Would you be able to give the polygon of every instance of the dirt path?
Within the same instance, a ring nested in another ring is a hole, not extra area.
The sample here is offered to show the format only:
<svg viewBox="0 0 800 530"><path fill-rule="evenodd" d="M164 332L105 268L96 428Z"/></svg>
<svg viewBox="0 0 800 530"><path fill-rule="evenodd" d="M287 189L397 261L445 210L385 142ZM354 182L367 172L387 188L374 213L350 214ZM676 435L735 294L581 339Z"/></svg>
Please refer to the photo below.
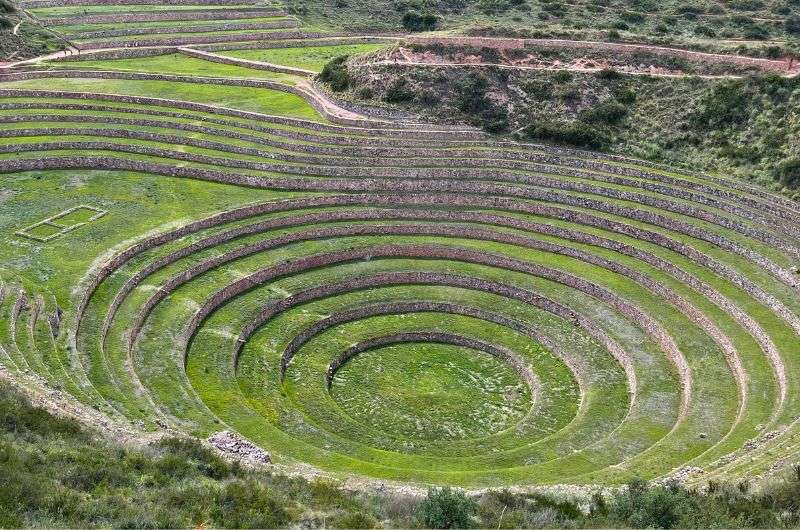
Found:
<svg viewBox="0 0 800 530"><path fill-rule="evenodd" d="M0 68L9 69L21 66L27 66L37 64L44 61L55 60L75 55L79 55L80 53L77 49L69 48L68 49L29 59L7 63L0 65Z"/></svg>
<svg viewBox="0 0 800 530"><path fill-rule="evenodd" d="M737 55L720 54L694 51L680 48L674 48L644 44L620 43L597 41L582 41L559 39L526 39L458 36L452 37L421 37L411 36L405 40L412 44L430 44L492 48L499 50L521 50L529 48L537 48L587 50L596 50L623 53L645 52L656 55L682 58L705 64L732 64L757 67L765 71L779 72L788 75L800 75L800 60L755 58Z"/></svg>
<svg viewBox="0 0 800 530"><path fill-rule="evenodd" d="M340 106L334 101L324 92L317 87L309 80L304 79L297 83L296 87L320 105L324 107L324 111L336 117L348 120L371 120L371 118L365 116L348 110Z"/></svg>

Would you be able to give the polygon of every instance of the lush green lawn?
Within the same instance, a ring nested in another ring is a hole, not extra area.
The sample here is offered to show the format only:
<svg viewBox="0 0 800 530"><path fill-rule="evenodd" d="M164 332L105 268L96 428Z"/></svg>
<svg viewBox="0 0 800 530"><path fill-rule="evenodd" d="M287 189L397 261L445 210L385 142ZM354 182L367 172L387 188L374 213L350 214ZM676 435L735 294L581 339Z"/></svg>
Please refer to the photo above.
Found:
<svg viewBox="0 0 800 530"><path fill-rule="evenodd" d="M85 69L108 70L115 70L201 76L220 77L255 78L268 79L293 85L299 78L289 75L237 66L221 64L194 58L177 53L144 58L107 60L87 60L76 62L52 62L52 66L59 69L64 67Z"/></svg>
<svg viewBox="0 0 800 530"><path fill-rule="evenodd" d="M313 71L320 72L326 63L338 56L367 53L385 48L388 44L347 44L345 45L309 46L286 48L235 50L221 52L221 54L233 57L307 69Z"/></svg>
<svg viewBox="0 0 800 530"><path fill-rule="evenodd" d="M254 17L256 18L236 19L229 19L194 21L163 21L137 22L133 25L136 29L145 28L174 28L179 31L182 26L212 26L226 24L254 24L284 20L287 19L284 17ZM99 23L95 24L79 24L54 26L58 31L67 34L95 31L113 30L126 29L127 24L112 23Z"/></svg>
<svg viewBox="0 0 800 530"><path fill-rule="evenodd" d="M275 90L257 88L161 81L141 81L77 78L46 79L9 82L0 85L9 88L57 89L78 92L89 92L101 94L119 94L152 97L195 102L275 115L280 115L318 121L323 121L317 112L304 100L298 96Z"/></svg>

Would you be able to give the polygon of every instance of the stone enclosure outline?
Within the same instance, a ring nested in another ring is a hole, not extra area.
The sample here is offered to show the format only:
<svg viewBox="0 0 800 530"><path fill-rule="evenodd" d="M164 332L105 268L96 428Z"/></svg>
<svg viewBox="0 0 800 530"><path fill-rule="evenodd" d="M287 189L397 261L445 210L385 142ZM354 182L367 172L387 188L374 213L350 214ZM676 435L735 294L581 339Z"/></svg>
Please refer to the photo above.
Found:
<svg viewBox="0 0 800 530"><path fill-rule="evenodd" d="M16 235L40 242L48 242L64 235L81 227L106 215L108 212L97 207L86 205L78 205L63 211L55 215L33 224L15 232ZM59 223L59 220L66 219L69 215L82 210L87 210L95 213L85 220L72 223ZM44 227L55 230L53 233L42 236L32 232L40 227Z"/></svg>

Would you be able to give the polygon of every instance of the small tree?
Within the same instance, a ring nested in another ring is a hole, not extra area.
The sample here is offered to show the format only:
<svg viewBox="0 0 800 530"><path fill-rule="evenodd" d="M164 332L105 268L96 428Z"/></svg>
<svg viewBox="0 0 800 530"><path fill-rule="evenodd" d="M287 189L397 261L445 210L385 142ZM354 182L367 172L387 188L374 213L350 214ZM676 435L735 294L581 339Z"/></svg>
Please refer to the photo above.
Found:
<svg viewBox="0 0 800 530"><path fill-rule="evenodd" d="M329 85L334 92L339 92L347 90L350 87L351 79L345 63L349 56L344 55L333 59L325 65L322 71L319 75L319 80Z"/></svg>
<svg viewBox="0 0 800 530"><path fill-rule="evenodd" d="M447 488L433 489L429 490L427 497L418 508L418 516L425 527L438 529L465 528L470 527L470 518L475 513L477 506L474 501L466 497L462 491Z"/></svg>
<svg viewBox="0 0 800 530"><path fill-rule="evenodd" d="M402 21L403 27L407 30L412 32L425 31L434 30L438 22L438 17L432 13L420 13L416 11L410 10L403 15Z"/></svg>
<svg viewBox="0 0 800 530"><path fill-rule="evenodd" d="M788 188L794 189L800 187L800 157L796 157L794 158L786 159L777 166L776 171L781 184Z"/></svg>
<svg viewBox="0 0 800 530"><path fill-rule="evenodd" d="M800 35L800 16L795 15L788 17L785 21L785 28L787 33L791 35Z"/></svg>

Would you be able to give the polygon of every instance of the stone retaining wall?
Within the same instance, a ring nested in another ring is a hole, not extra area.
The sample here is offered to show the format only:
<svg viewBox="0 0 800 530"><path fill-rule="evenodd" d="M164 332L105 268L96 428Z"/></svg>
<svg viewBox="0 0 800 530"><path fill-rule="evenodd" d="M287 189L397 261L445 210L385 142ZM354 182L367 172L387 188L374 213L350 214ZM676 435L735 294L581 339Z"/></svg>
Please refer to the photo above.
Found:
<svg viewBox="0 0 800 530"><path fill-rule="evenodd" d="M427 201L400 196L370 196L369 200L363 197L317 198L295 201L283 201L276 203L269 203L228 212L161 236L124 253L115 262L119 266L138 252L208 226L270 211L308 207L314 205L334 205L338 200L340 204L369 204L384 202L388 205L411 204L423 204ZM690 247L677 243L664 236L638 229L633 229L634 233L630 235L655 243L687 256L740 286L746 291L771 307L775 312L797 324L796 317L787 314L787 310L733 270L721 265ZM779 373L782 373L779 355L769 340L755 323L746 319L743 314L728 301L712 290L713 296L712 300L737 318L759 342L768 354ZM446 202L442 199L430 199L435 204L446 204L450 206L497 207L537 215L552 215L552 212L541 212L541 207L519 204L510 201L497 199L490 200L469 198L455 199L448 197ZM601 246L623 252L658 266L659 262L643 251L609 240ZM692 278L669 263L660 260L661 269L670 271L678 277ZM689 286L708 293L710 288L693 281ZM591 236L584 235L581 241L596 244L604 240L586 238ZM599 219L595 226L603 227L604 220ZM580 222L577 218L565 217L572 222ZM550 226L551 230L563 231L565 229L555 229ZM553 235L565 236L558 232ZM456 217L460 220L466 220L461 217ZM457 216L464 216L463 212Z"/></svg>
<svg viewBox="0 0 800 530"><path fill-rule="evenodd" d="M293 86L274 81L238 78L206 77L134 72L67 70L55 71L34 71L0 74L0 81L12 81L36 79L61 78L77 78L143 80L147 80L233 86L255 88L262 88L294 94L303 98L313 107L330 121L351 126L375 126L379 124L366 120L342 118L329 112L326 106L306 91Z"/></svg>
<svg viewBox="0 0 800 530"><path fill-rule="evenodd" d="M379 316L427 312L443 313L467 316L502 326L515 331L530 338L534 341L542 344L550 342L533 328L521 322L499 314L473 307L457 304L429 301L413 301L411 302L392 302L380 303L355 309L338 312L321 320L297 334L283 352L281 357L282 377L285 372L285 368L304 344L321 333L342 324ZM559 351L554 351L570 369L582 390L586 387L586 376L575 368L578 363L573 359L566 359L561 356ZM236 359L238 365L238 351Z"/></svg>
<svg viewBox="0 0 800 530"><path fill-rule="evenodd" d="M403 179L418 179L443 187L442 191L450 191L450 181L456 181L466 192L508 195L537 200L542 200L586 208L666 227L693 237L704 240L747 257L777 276L785 279L789 285L795 285L796 280L791 272L783 269L760 254L726 238L692 224L657 213L598 200L559 193L563 191L586 193L641 204L703 220L798 255L798 248L767 232L753 228L691 205L653 197L648 195L534 175L521 175L513 173L493 172L493 182L475 182L485 174L484 170L433 168L428 169L358 168L327 166L312 167L238 161L229 162L223 159L137 146L102 144L110 149L169 158L176 158L203 164L245 166L255 170L291 175L365 179L373 180L388 179L392 182ZM133 131L121 131L123 137L157 141L158 135ZM198 146L213 149L218 147L197 141ZM525 184L525 188L511 186L504 183ZM66 134L80 134L80 130L67 130ZM52 148L58 148L59 144L53 144ZM196 167L196 171L207 171ZM38 131L30 131L33 136ZM462 183L462 179L472 179ZM487 187L485 191L477 187ZM265 183L262 187L271 187Z"/></svg>
<svg viewBox="0 0 800 530"><path fill-rule="evenodd" d="M307 77L315 75L315 72L307 70L263 62L240 59L233 57L229 57L212 53L206 51L196 50L189 48L179 48L179 52L187 56L211 62L236 66L257 70L270 71Z"/></svg>
<svg viewBox="0 0 800 530"><path fill-rule="evenodd" d="M404 343L434 343L458 346L486 353L499 359L512 367L526 382L533 397L538 394L538 379L523 359L511 350L468 337L447 333L428 331L430 332L406 332L372 338L364 341L353 346L335 358L330 364L326 372L325 379L326 388L330 389L333 378L339 369L350 360L359 354L375 348ZM536 400L532 398L532 406Z"/></svg>
<svg viewBox="0 0 800 530"><path fill-rule="evenodd" d="M419 154L432 158L408 157L396 160L380 159L364 154L357 158L326 158L278 153L201 139L122 129L52 128L52 134L59 136L71 135L113 137L151 141L175 145L187 145L223 152L254 156L273 160L304 164L305 167L287 166L270 163L226 159L135 145L124 145L105 142L49 142L45 144L15 144L7 147L13 152L54 149L98 149L128 152L222 166L301 175L409 178L479 179L487 169L508 169L556 175L569 171L570 176L649 191L717 209L760 224L769 230L754 228L693 206L626 191L609 191L605 188L541 176L533 177L510 172L493 171L493 180L527 184L565 190L596 194L640 203L702 219L761 241L800 256L796 237L791 244L786 236L774 235L776 224L791 232L795 224L785 223L774 215L775 208L757 213L733 204L688 191L606 174L602 164L581 163L597 172L592 172L519 160L469 158L456 161L448 157L436 156L437 149L423 150ZM174 128L213 136L218 135L289 150L295 145L231 131L178 123L169 124L153 120L115 118L86 115L70 117L70 121L86 123L110 123L137 126ZM39 115L0 116L0 123L63 121L63 115ZM41 129L14 129L0 132L0 137L41 136ZM334 154L342 150L315 148L311 146L303 150ZM649 178L646 173L635 171L625 171L639 178ZM303 141L314 141L307 136L298 135ZM750 202L749 207L761 207L758 203Z"/></svg>
<svg viewBox="0 0 800 530"><path fill-rule="evenodd" d="M487 223L550 235L614 250L641 260L657 267L705 295L717 305L730 314L757 340L773 364L783 397L786 391L785 374L780 356L763 329L726 298L709 286L666 261L644 251L592 235L510 217L474 212L459 212L416 210L370 210L364 211L329 212L280 218L242 227L215 235L171 253L150 264L128 280L116 296L110 307L102 335L104 340L111 319L124 298L147 276L177 260L204 249L213 247L243 236L281 228L339 221L403 219ZM739 382L742 393L746 395L743 371L736 350L724 334L701 312L677 294L638 271L592 254L560 245L503 233L467 227L437 226L382 226L378 227L356 227L347 235L436 235L499 242L568 256L626 276L676 306L719 344ZM249 336L253 330L248 328L241 337L240 346ZM264 250L253 247L252 252Z"/></svg>
<svg viewBox="0 0 800 530"><path fill-rule="evenodd" d="M26 9L32 9L53 7L82 6L100 5L107 6L142 5L164 5L164 0L17 0L16 3L19 7ZM247 0L170 0L170 5L198 5L221 6L227 5L236 6L240 6L243 4L252 3Z"/></svg>
<svg viewBox="0 0 800 530"><path fill-rule="evenodd" d="M51 26L86 24L129 23L145 22L180 21L219 20L220 13L214 10L194 9L145 13L123 13L95 14L43 17L41 21ZM240 8L225 12L225 19L241 19L286 16L284 11L275 9L253 8Z"/></svg>
<svg viewBox="0 0 800 530"><path fill-rule="evenodd" d="M299 191L335 191L357 193L366 191L404 193L447 193L501 196L505 198L529 199L596 210L666 228L703 240L740 255L755 263L789 286L797 288L797 275L782 268L763 256L728 239L689 224L649 211L632 209L586 198L504 184L477 182L363 179L332 178L328 179L307 179L253 176L198 168L178 167L142 161L98 156L77 156L16 160L8 161L2 169L7 172L78 167L113 169L145 172L160 175L211 181L251 187ZM606 219L604 223L615 224ZM627 229L632 227L619 223Z"/></svg>
<svg viewBox="0 0 800 530"><path fill-rule="evenodd" d="M590 336L604 346L624 369L630 391L634 400L637 392L637 379L631 358L623 348L592 321L582 316L570 309L539 294L495 281L447 273L417 271L413 272L385 272L367 276L359 276L343 280L335 284L327 284L305 290L280 301L269 304L250 322L244 327L236 343L233 355L234 364L238 364L239 355L242 347L255 331L276 315L304 303L360 290L401 285L439 285L479 291L513 299L545 311L565 320L582 329ZM282 378L292 358L305 341L310 339L318 325L332 324L344 317L338 313L326 320L308 328L296 337L284 351L281 358L280 372ZM571 367L580 381L580 371L575 368L577 361L566 355L562 360ZM518 328L522 332L528 328ZM359 310L354 311L357 317Z"/></svg>
<svg viewBox="0 0 800 530"><path fill-rule="evenodd" d="M306 270L342 263L374 258L440 259L458 261L523 273L553 281L575 289L610 305L637 324L649 335L676 367L683 390L680 418L685 416L691 396L691 374L685 359L670 335L664 328L636 305L593 283L564 272L539 265L483 252L430 245L377 245L364 248L333 252L301 258L269 267L233 282L214 294L197 312L185 330L183 350L187 356L189 343L203 321L221 305L244 292L275 278L299 273Z"/></svg>
<svg viewBox="0 0 800 530"><path fill-rule="evenodd" d="M400 42L401 37L350 36L345 33L332 33L318 40L294 40L250 42L238 44L234 43L227 43L203 45L198 45L197 48L209 51L226 51L252 49L269 49L295 47L324 46L336 46L341 45Z"/></svg>
<svg viewBox="0 0 800 530"><path fill-rule="evenodd" d="M363 235L402 235L437 236L495 242L567 256L605 269L629 278L676 307L717 342L726 358L743 395L746 395L744 372L737 352L725 334L720 331L712 321L685 299L664 285L653 280L645 274L614 261L572 248L516 235L471 227L459 226L413 225L390 225L370 226L358 225L354 227L296 233L285 239L278 238L233 251L216 259L208 261L210 267L216 267L222 263L271 248L278 244L282 245L297 238L305 239L323 237L339 237ZM195 275L194 271L190 274L182 274L177 285L168 284L164 289L169 292ZM198 274L209 269L202 264L197 266ZM252 331L249 327L239 339L246 339Z"/></svg>
<svg viewBox="0 0 800 530"><path fill-rule="evenodd" d="M247 119L259 122L265 122L306 128L322 132L353 134L363 135L378 131L369 128L382 124L370 122L367 127L351 127L339 125L333 125L295 118L268 115L260 113L204 104L159 98L113 94L102 94L32 89L8 89L0 88L0 97L64 98L69 99L109 101L128 104L174 108ZM392 130L392 134L402 134L407 133L411 135L424 134L426 131L414 131ZM0 80L21 80L25 78L6 78L0 75ZM43 71L38 78L50 77Z"/></svg>
<svg viewBox="0 0 800 530"><path fill-rule="evenodd" d="M729 200L740 202L765 213L769 212L782 219L797 223L800 219L796 204L779 200L777 205L770 194L762 190L752 190L733 181L730 186L718 187L630 167L611 165L586 158L572 158L575 154L557 147L535 146L541 153L492 151L448 151L451 157L475 158L482 154L481 158L500 159L507 158L560 165L567 164L596 171L619 174L681 186ZM317 136L311 141L363 147L358 149L331 148L298 144L273 143L268 145L319 154L358 157L389 158L414 157L441 157L441 152L437 149L414 147L415 143L396 138L389 140L373 137L367 138L339 136ZM0 108L48 108L127 112L184 118L255 130L307 141L309 134L223 120L207 116L183 115L178 112L157 111L149 108L135 109L120 109L108 106L88 105L71 107L67 104L30 103L24 104L0 104ZM158 99L108 95L96 95L96 99L148 105L169 106L202 112L213 112L221 115L252 117L277 123L302 126L323 132L329 132L338 128L300 120L268 116L203 105L195 105ZM64 97L86 99L88 95L71 93L54 93L49 91L11 90L0 90L0 96ZM745 196L727 190L728 187L738 188L752 196ZM708 178L707 180L720 184L727 184L727 180ZM379 148L375 145L396 145L404 148ZM351 129L349 133L365 133L360 129ZM769 203L751 197L767 198ZM494 146L490 142L478 145ZM443 145L448 145L447 140L441 140ZM80 119L90 120L89 116Z"/></svg>
<svg viewBox="0 0 800 530"><path fill-rule="evenodd" d="M162 48L128 48L101 50L91 50L61 57L53 60L53 62L77 62L91 60L112 60L132 58L151 57L177 53L177 47L166 47Z"/></svg>
<svg viewBox="0 0 800 530"><path fill-rule="evenodd" d="M293 124L328 132L342 132L357 131L361 134L368 134L371 129L390 130L398 136L421 137L428 139L458 140L483 138L484 134L473 131L444 130L433 128L416 129L406 128L393 123L367 119L354 119L341 117L330 112L326 103L321 101L317 95L303 88L267 80L207 77L130 72L67 70L59 71L40 71L18 72L0 74L0 82L36 79L59 78L82 78L148 80L262 88L280 91L293 94L303 98L313 107L330 121L341 126L356 128L343 130L334 126L299 119L276 117L258 113L194 103L146 97L18 89L0 89L0 96L12 97L16 95L23 97L33 97L47 93L52 97L63 97L81 99L94 99L166 106L270 121L274 123Z"/></svg>
<svg viewBox="0 0 800 530"><path fill-rule="evenodd" d="M300 39L304 38L313 39L325 36L325 34L317 33L309 33L301 31L274 31L267 34L260 32L195 36L187 35L169 38L159 38L151 39L145 38L138 40L108 40L74 43L78 49L93 49L100 46L117 48L118 47L176 46L182 46L196 44L223 42L240 42L256 40L263 40L267 35L272 39Z"/></svg>
<svg viewBox="0 0 800 530"><path fill-rule="evenodd" d="M187 34L203 32L216 32L231 31L285 29L297 27L298 23L294 18L276 21L253 23L226 23L211 25L191 25L156 27L139 27L108 30L87 31L69 34L70 39L99 39L139 35L168 34Z"/></svg>

